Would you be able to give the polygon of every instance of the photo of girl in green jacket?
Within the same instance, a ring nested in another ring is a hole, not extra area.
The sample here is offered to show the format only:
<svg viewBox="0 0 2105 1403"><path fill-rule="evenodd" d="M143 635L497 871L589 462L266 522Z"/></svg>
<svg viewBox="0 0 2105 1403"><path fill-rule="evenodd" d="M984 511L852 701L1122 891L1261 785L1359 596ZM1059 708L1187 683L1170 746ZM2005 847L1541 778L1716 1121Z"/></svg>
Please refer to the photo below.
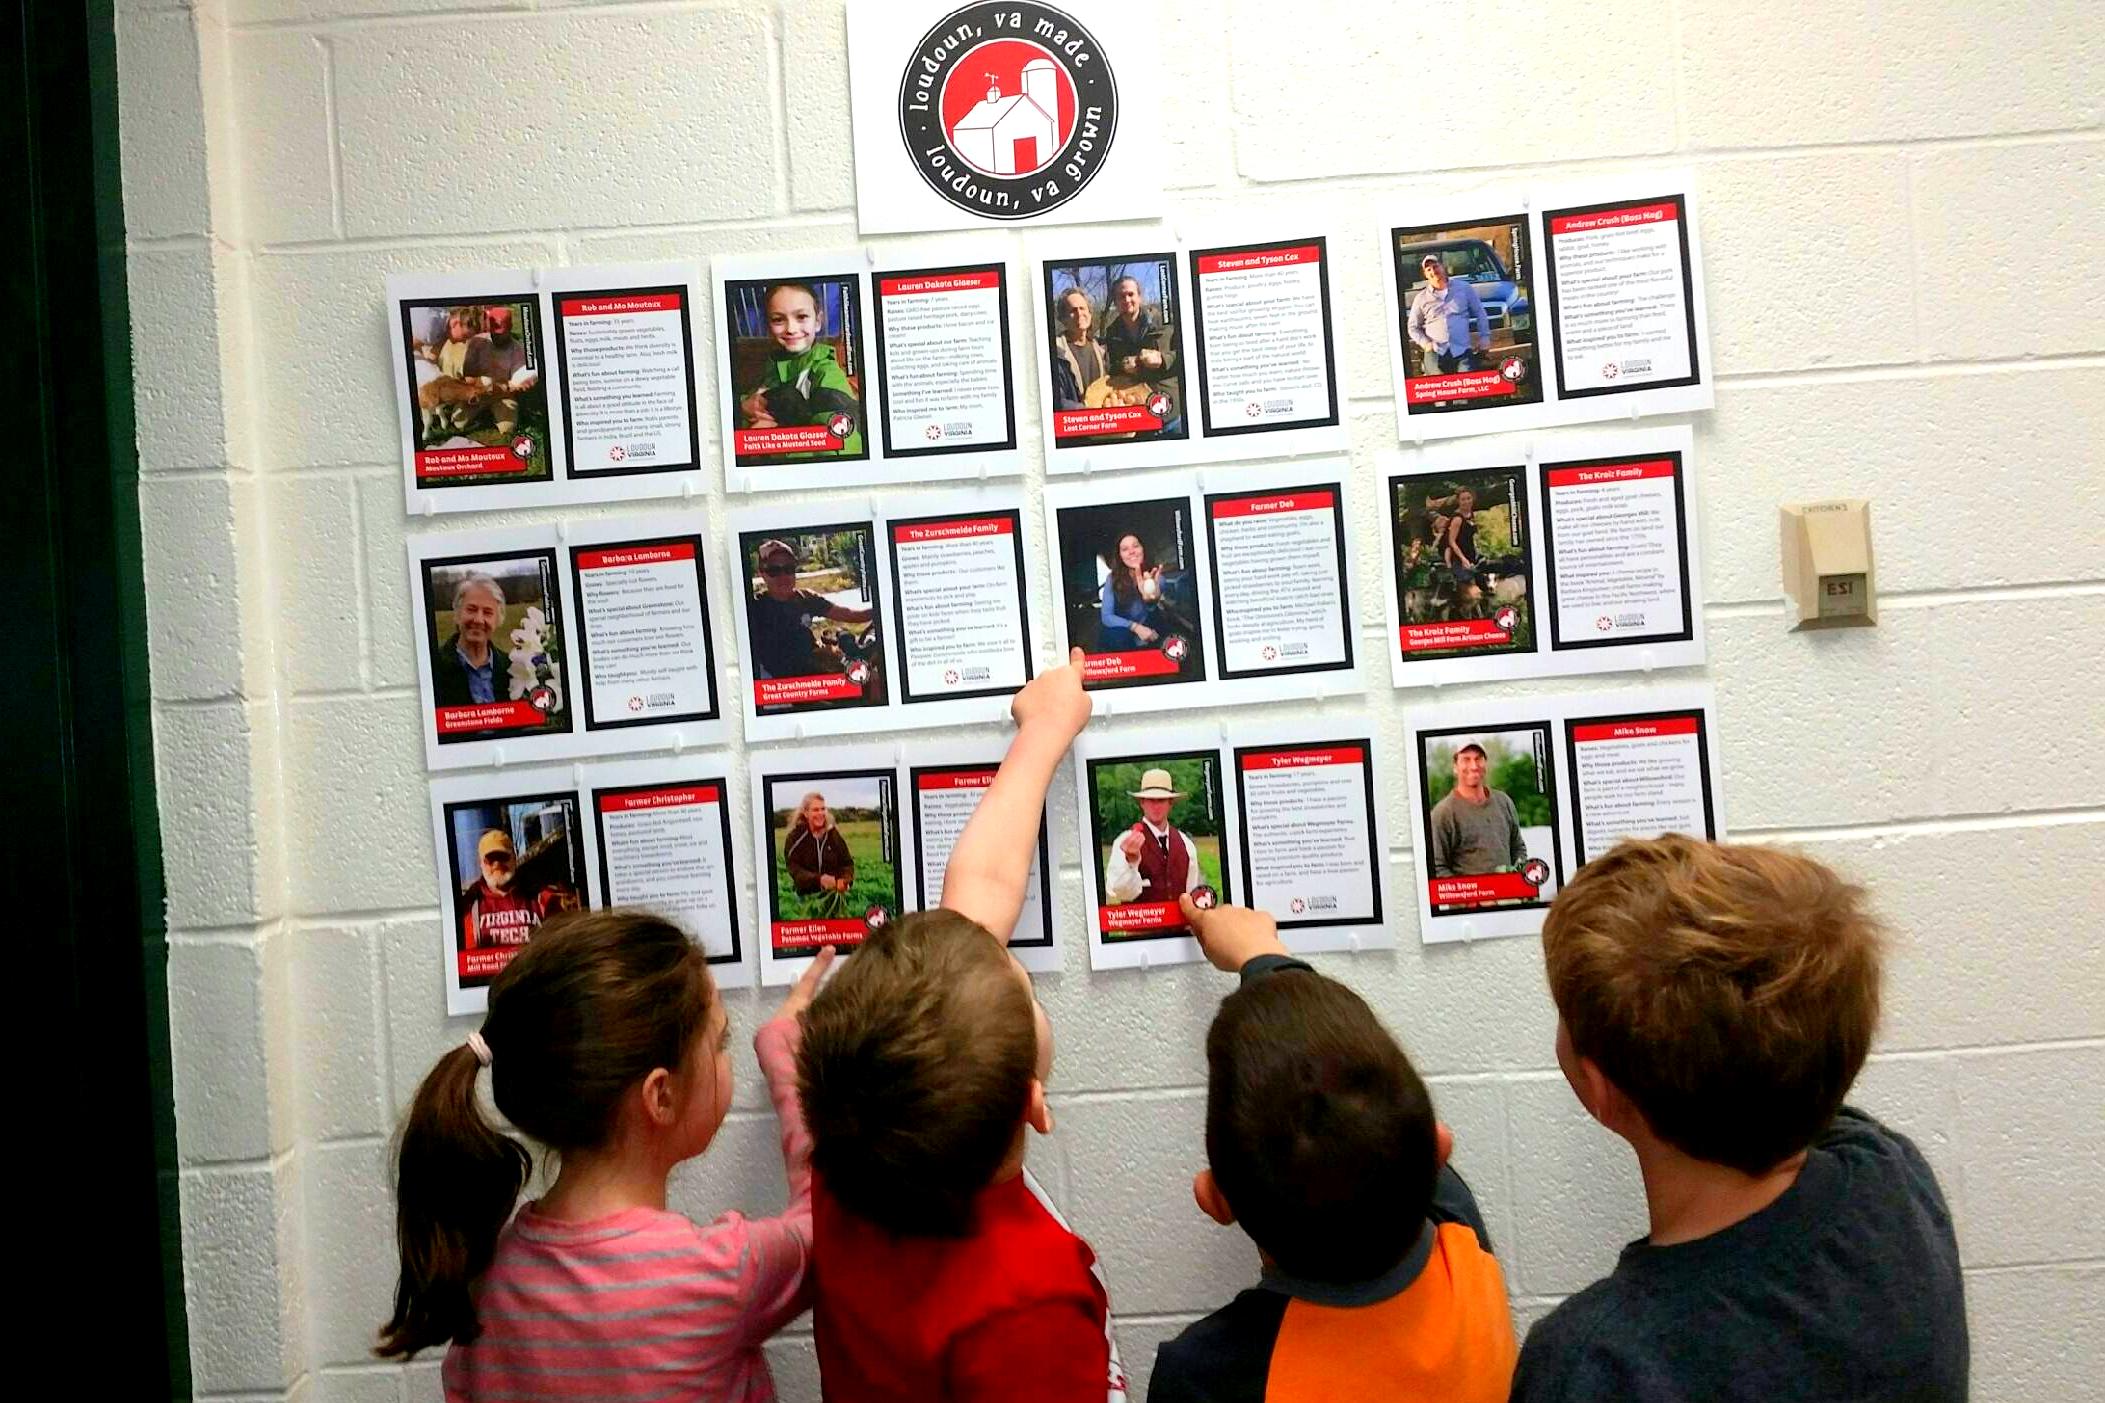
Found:
<svg viewBox="0 0 2105 1403"><path fill-rule="evenodd" d="M865 458L864 415L856 374L854 292L849 280L832 279L729 287L731 317L735 335L733 365L737 385L735 454L738 464Z"/></svg>

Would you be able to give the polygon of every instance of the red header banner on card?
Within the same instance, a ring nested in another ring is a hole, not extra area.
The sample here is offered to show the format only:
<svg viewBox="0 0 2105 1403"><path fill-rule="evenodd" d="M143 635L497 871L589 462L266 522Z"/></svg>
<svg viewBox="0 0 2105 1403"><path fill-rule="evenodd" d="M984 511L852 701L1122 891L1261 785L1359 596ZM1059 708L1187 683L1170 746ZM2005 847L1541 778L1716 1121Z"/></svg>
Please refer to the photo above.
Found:
<svg viewBox="0 0 2105 1403"><path fill-rule="evenodd" d="M1181 663L1156 650L1134 651L1086 655L1083 666L1083 679L1085 683L1136 677L1172 675L1180 671Z"/></svg>
<svg viewBox="0 0 2105 1403"><path fill-rule="evenodd" d="M1109 406L1095 409L1059 410L1053 415L1055 437L1060 438L1118 433L1152 431L1160 429L1165 421L1142 406Z"/></svg>
<svg viewBox="0 0 2105 1403"><path fill-rule="evenodd" d="M1224 499L1213 503L1212 516L1216 519L1224 519L1334 509L1335 495L1328 491L1306 491L1295 493Z"/></svg>
<svg viewBox="0 0 2105 1403"><path fill-rule="evenodd" d="M1675 222L1680 218L1677 206L1671 201L1611 210L1555 216L1550 222L1551 236Z"/></svg>
<svg viewBox="0 0 2105 1403"><path fill-rule="evenodd" d="M1254 270L1321 262L1322 251L1315 243L1289 248L1219 252L1200 255L1194 261L1195 270L1199 275Z"/></svg>
<svg viewBox="0 0 2105 1403"><path fill-rule="evenodd" d="M971 271L879 278L878 287L880 297L945 293L997 289L1000 285L1002 273L998 268Z"/></svg>
<svg viewBox="0 0 2105 1403"><path fill-rule="evenodd" d="M918 775L916 788L924 791L937 790L983 790L991 785L996 771L990 768L981 770L931 772Z"/></svg>
<svg viewBox="0 0 2105 1403"><path fill-rule="evenodd" d="M859 943L869 934L865 922L857 917L773 922L770 930L775 948L816 946L830 943L838 945Z"/></svg>
<svg viewBox="0 0 2105 1403"><path fill-rule="evenodd" d="M1552 468L1547 471L1546 480L1549 488L1557 488L1673 477L1676 468L1672 460L1661 459L1644 462L1597 466L1576 465Z"/></svg>
<svg viewBox="0 0 2105 1403"><path fill-rule="evenodd" d="M575 556L578 569L584 571L606 568L620 568L695 560L696 548L691 541L643 546L619 546L578 551Z"/></svg>
<svg viewBox="0 0 2105 1403"><path fill-rule="evenodd" d="M854 699L863 696L863 687L841 675L826 674L798 678L776 679L757 679L753 682L755 703L762 706Z"/></svg>
<svg viewBox="0 0 2105 1403"><path fill-rule="evenodd" d="M734 430L734 451L738 454L773 454L838 450L845 440L834 437L825 425L797 426Z"/></svg>
<svg viewBox="0 0 2105 1403"><path fill-rule="evenodd" d="M519 457L508 448L499 446L418 451L415 456L415 473L418 479L525 473L533 466L529 460Z"/></svg>
<svg viewBox="0 0 2105 1403"><path fill-rule="evenodd" d="M1518 873L1492 873L1473 876L1439 877L1430 879L1428 884L1431 904L1437 906L1472 905L1497 901L1538 899L1541 895L1541 889L1530 884Z"/></svg>
<svg viewBox="0 0 2105 1403"><path fill-rule="evenodd" d="M1241 768L1246 771L1285 770L1319 766L1364 764L1364 750L1356 746L1320 749L1259 752L1242 756Z"/></svg>
<svg viewBox="0 0 2105 1403"><path fill-rule="evenodd" d="M947 521L895 525L892 529L893 540L898 543L913 544L949 541L1014 534L1014 520L1008 517L991 518L964 518Z"/></svg>
<svg viewBox="0 0 2105 1403"><path fill-rule="evenodd" d="M546 718L545 714L523 700L508 700L489 703L439 707L435 711L437 732L440 736L502 729L515 729L540 726Z"/></svg>
<svg viewBox="0 0 2105 1403"><path fill-rule="evenodd" d="M1497 369L1413 377L1406 377L1407 403L1418 404L1447 400L1481 398L1509 395L1517 391L1517 382L1508 380Z"/></svg>
<svg viewBox="0 0 2105 1403"><path fill-rule="evenodd" d="M682 305L681 294L669 292L665 293L565 299L559 303L560 316L567 317L636 314L679 311Z"/></svg>
<svg viewBox="0 0 2105 1403"><path fill-rule="evenodd" d="M1132 903L1099 906L1099 927L1104 934L1125 934L1185 928L1185 923L1178 905L1173 902L1133 902Z"/></svg>
<svg viewBox="0 0 2105 1403"><path fill-rule="evenodd" d="M616 793L604 793L598 796L598 808L603 813L618 813L686 806L714 804L720 802L720 791L716 785L695 785Z"/></svg>
<svg viewBox="0 0 2105 1403"><path fill-rule="evenodd" d="M1410 652L1500 645L1511 641L1511 634L1491 619L1469 619L1402 625L1400 632L1403 652Z"/></svg>
<svg viewBox="0 0 2105 1403"><path fill-rule="evenodd" d="M1605 741L1621 741L1692 735L1699 733L1699 718L1692 716L1608 722L1574 726L1571 732L1572 741L1577 744Z"/></svg>

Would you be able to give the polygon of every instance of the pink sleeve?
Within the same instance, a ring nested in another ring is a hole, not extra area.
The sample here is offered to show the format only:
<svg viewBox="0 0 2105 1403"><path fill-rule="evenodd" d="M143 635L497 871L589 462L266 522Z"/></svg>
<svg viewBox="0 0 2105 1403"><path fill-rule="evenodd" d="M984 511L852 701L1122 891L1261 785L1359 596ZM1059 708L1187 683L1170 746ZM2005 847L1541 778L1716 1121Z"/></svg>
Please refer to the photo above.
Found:
<svg viewBox="0 0 2105 1403"><path fill-rule="evenodd" d="M754 1342L767 1338L810 1306L806 1285L812 1233L811 1145L801 1111L794 1064L800 1026L792 1019L775 1019L763 1025L754 1036L755 1051L778 1117L789 1195L784 1211L778 1217L746 1220L747 1244L741 1272L744 1286L743 1334Z"/></svg>

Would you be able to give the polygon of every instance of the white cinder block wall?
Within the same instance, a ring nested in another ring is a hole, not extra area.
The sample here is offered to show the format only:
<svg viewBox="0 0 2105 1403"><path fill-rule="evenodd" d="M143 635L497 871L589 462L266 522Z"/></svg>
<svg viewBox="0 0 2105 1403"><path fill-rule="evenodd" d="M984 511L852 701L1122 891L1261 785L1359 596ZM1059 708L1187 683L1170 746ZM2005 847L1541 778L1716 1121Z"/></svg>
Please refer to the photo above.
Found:
<svg viewBox="0 0 2105 1403"><path fill-rule="evenodd" d="M1403 200L1497 179L1688 161L1700 171L1719 407L1696 421L1726 802L1739 835L1796 843L1870 881L1901 935L1881 1044L1858 1095L1925 1145L1960 1216L1979 1398L1997 1403L2095 1398L2105 1363L2105 587L2105 83L2105 11L2091 0L2039 0L1993 13L1967 0L1905 0L1822 11L1743 0L1559 0L1538 4L1230 1L1172 8L1153 71L1122 61L1163 96L1176 211L1298 215L1339 231L1346 388L1360 473L1393 437L1376 228ZM428 1060L469 1028L443 1016L381 280L388 271L679 257L854 240L845 47L838 1L119 0L123 132L160 797L167 864L186 1277L195 1379L201 1395L387 1401L437 1397L436 1365L376 1366L366 1351L393 1284L385 1137ZM1555 1071L1537 947L1525 940L1425 951L1403 914L1399 952L1323 961L1376 1003L1434 1081L1463 1166L1488 1207L1522 1324L1605 1269L1643 1217L1630 1159L1579 1114ZM1058 1135L1033 1161L1106 1260L1128 1362L1144 1381L1156 1342L1254 1278L1253 1250L1190 1207L1187 1176L1200 1162L1203 1027L1228 980L1202 968L1090 977L1078 950L1042 990L1059 1034ZM1782 629L1773 512L1779 499L1846 492L1873 497L1885 608L1877 630L1801 638ZM780 1171L748 1063L739 1114L678 1189L693 1214L779 1204ZM1379 663L1379 537L1370 518L1354 544L1370 639L1364 679L1390 745L1392 830L1405 835L1398 702ZM808 1334L775 1346L784 1397L817 1398ZM1067 907L1078 904L1070 790L1054 789ZM741 1028L772 1001L733 994Z"/></svg>

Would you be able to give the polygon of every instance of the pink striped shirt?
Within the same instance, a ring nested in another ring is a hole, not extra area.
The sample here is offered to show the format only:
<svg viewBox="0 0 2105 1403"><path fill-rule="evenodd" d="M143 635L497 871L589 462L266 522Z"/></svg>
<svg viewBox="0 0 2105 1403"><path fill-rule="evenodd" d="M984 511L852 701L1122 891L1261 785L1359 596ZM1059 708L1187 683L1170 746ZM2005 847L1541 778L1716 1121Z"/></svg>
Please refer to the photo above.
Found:
<svg viewBox="0 0 2105 1403"><path fill-rule="evenodd" d="M781 1217L751 1220L733 1211L702 1227L679 1213L638 1207L588 1221L554 1220L527 1203L507 1225L476 1297L481 1333L474 1343L449 1347L441 1372L449 1403L556 1400L566 1403L647 1403L651 1400L723 1400L727 1403L768 1403L775 1395L761 1343L809 1306L806 1284L812 1231L810 1144L798 1103L793 1066L798 1030L794 1020L774 1020L760 1028L753 1041L780 1126L790 1197Z"/></svg>

